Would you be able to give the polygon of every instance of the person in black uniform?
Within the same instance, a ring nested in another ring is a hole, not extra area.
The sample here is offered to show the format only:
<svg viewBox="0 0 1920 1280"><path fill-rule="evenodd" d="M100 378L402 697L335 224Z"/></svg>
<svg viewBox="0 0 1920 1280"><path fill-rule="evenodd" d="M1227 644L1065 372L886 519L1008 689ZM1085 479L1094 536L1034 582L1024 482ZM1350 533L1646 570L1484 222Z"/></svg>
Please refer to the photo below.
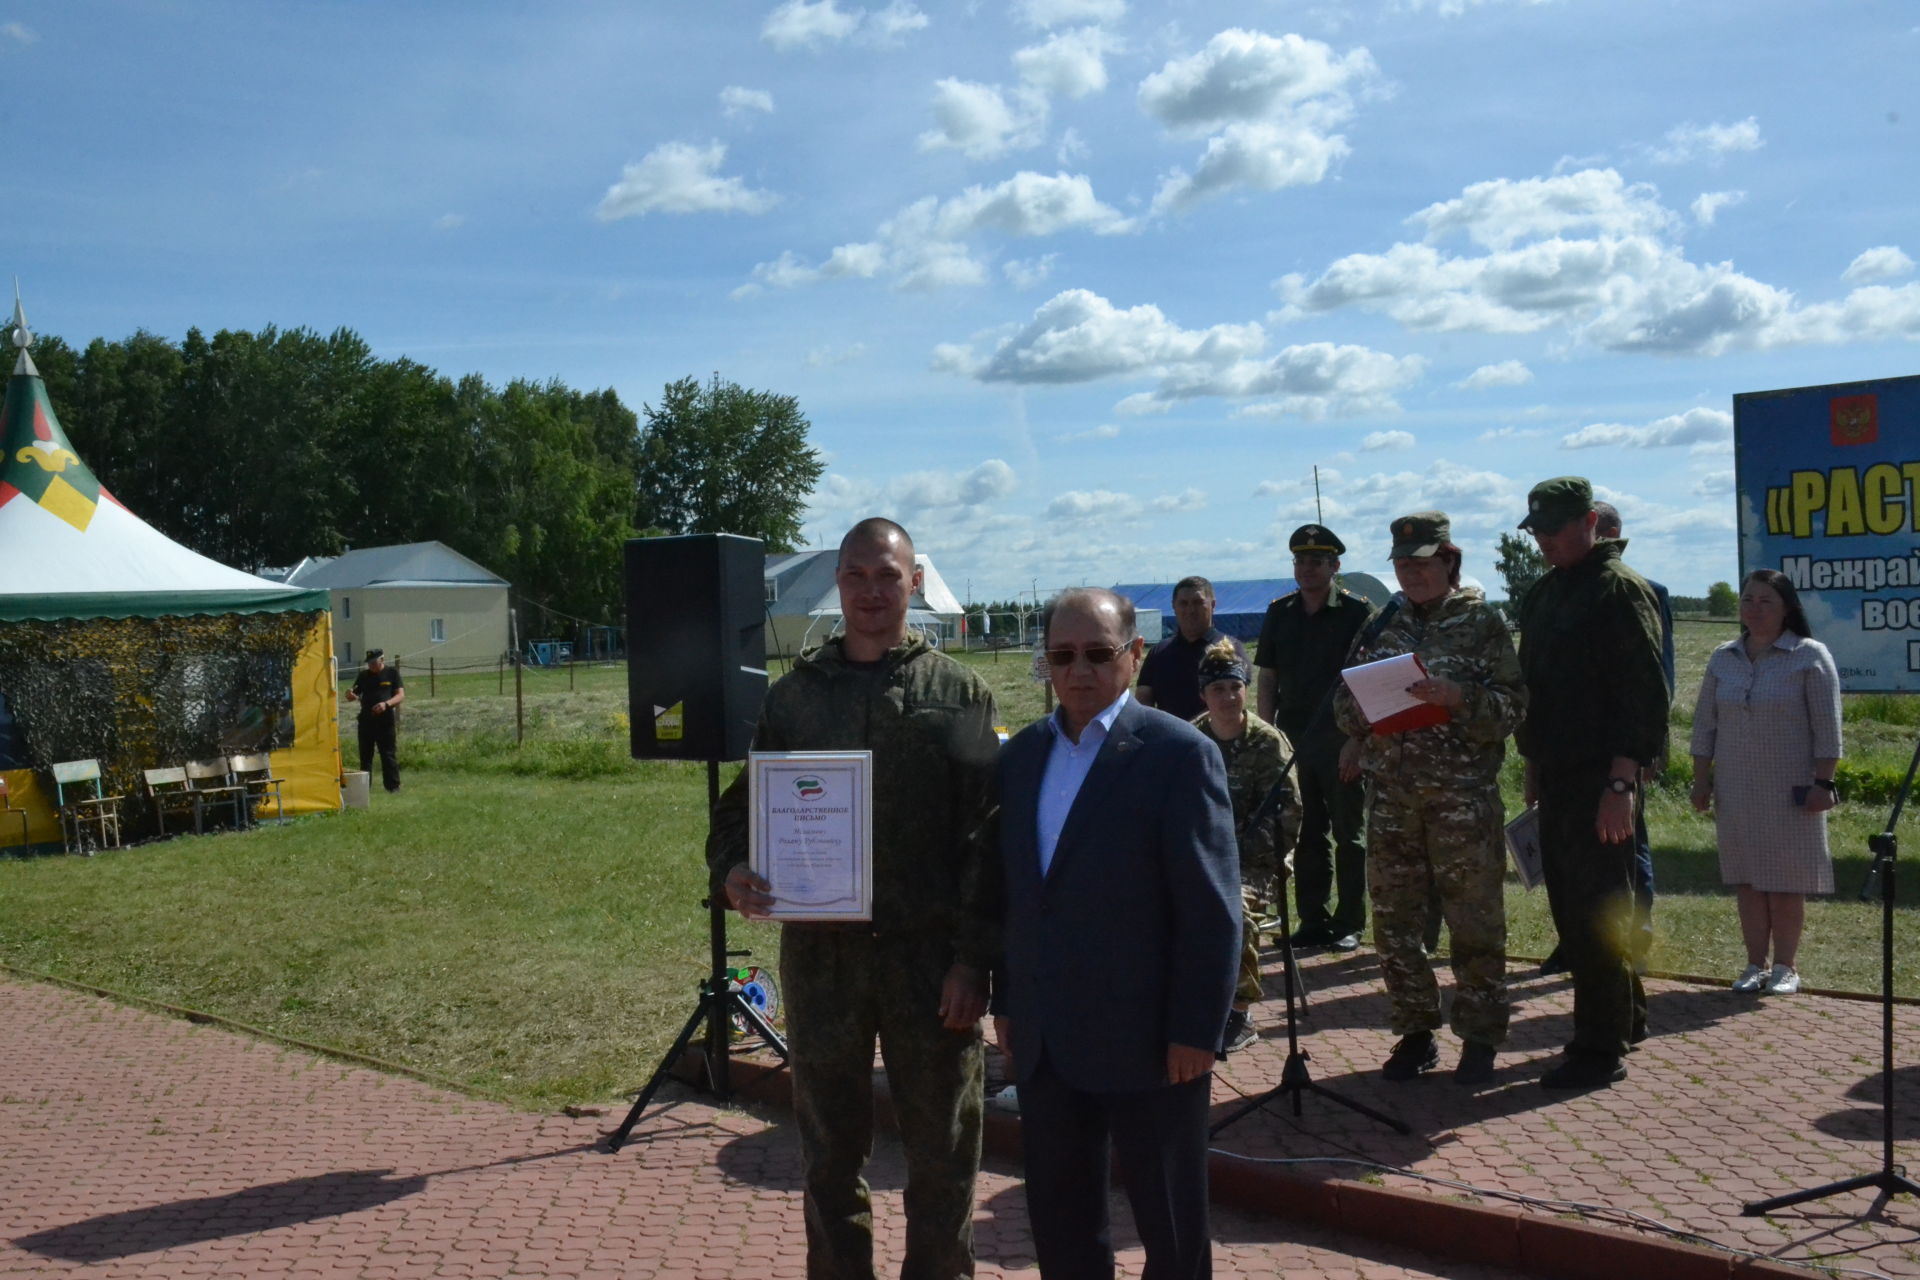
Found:
<svg viewBox="0 0 1920 1280"><path fill-rule="evenodd" d="M361 772L370 772L374 750L378 750L385 790L390 793L397 792L401 784L396 752L397 709L406 696L400 671L385 664L383 648L367 650L366 665L346 694L349 701L359 702L358 737Z"/></svg>
<svg viewBox="0 0 1920 1280"><path fill-rule="evenodd" d="M1246 656L1242 643L1213 626L1215 595L1210 580L1196 575L1179 580L1171 597L1178 626L1177 633L1153 645L1142 663L1133 696L1143 705L1155 707L1190 722L1207 708L1199 679L1199 667L1210 646L1227 639L1243 661Z"/></svg>
<svg viewBox="0 0 1920 1280"><path fill-rule="evenodd" d="M1290 539L1297 590L1270 603L1261 631L1255 662L1259 670L1257 708L1260 717L1279 727L1294 746L1303 810L1294 871L1298 926L1292 940L1296 946L1323 946L1346 952L1357 948L1367 909L1364 793L1357 767L1343 781L1340 755L1346 740L1331 714L1331 695L1349 648L1375 611L1366 600L1334 584L1345 544L1323 525L1307 524L1294 531Z"/></svg>

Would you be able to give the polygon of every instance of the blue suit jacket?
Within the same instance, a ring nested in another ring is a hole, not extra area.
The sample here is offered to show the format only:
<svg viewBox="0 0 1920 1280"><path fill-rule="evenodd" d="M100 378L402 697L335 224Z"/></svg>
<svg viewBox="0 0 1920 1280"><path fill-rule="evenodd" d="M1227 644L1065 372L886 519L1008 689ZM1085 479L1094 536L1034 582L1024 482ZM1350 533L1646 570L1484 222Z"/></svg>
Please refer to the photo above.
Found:
<svg viewBox="0 0 1920 1280"><path fill-rule="evenodd" d="M1216 746L1184 721L1129 700L1117 717L1070 811L1046 878L1040 875L1036 827L1038 793L1053 739L1045 721L1028 726L1011 741L998 760L999 828L1005 910L1004 963L994 1005L1012 1018L1016 1079L1027 1080L1044 1053L1054 1072L1073 1088L1094 1092L1137 1092L1165 1085L1168 1042L1211 1049L1219 1040L1237 976L1241 915L1238 856L1223 762Z"/></svg>

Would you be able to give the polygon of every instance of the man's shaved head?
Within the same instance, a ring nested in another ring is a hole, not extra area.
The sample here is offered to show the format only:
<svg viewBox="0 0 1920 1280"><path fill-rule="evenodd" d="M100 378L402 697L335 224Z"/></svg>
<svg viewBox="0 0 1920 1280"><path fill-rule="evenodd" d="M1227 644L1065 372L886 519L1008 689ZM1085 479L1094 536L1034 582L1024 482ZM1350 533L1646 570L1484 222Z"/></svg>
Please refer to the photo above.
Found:
<svg viewBox="0 0 1920 1280"><path fill-rule="evenodd" d="M873 516L863 519L850 528L839 545L839 558L844 560L847 549L853 544L891 546L897 543L904 546L910 562L914 552L912 539L905 529L897 523L884 517Z"/></svg>

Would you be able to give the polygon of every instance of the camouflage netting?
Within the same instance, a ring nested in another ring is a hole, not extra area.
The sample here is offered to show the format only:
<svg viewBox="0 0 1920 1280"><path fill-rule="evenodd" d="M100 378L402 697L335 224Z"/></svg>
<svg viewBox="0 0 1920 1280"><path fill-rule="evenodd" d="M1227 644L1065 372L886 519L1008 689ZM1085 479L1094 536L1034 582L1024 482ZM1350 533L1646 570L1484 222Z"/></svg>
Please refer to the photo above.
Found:
<svg viewBox="0 0 1920 1280"><path fill-rule="evenodd" d="M108 791L130 797L142 794L141 770L231 753L285 749L293 744L293 674L296 656L323 614L285 612L233 615L17 622L0 627L0 768L33 768L45 774L56 761L99 758Z"/></svg>

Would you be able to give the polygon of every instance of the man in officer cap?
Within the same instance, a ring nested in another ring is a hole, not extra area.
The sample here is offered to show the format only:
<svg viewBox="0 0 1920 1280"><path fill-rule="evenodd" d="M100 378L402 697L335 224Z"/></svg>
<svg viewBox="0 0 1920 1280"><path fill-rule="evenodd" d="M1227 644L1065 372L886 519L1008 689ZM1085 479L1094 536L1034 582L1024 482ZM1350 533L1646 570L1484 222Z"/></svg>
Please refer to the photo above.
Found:
<svg viewBox="0 0 1920 1280"><path fill-rule="evenodd" d="M1548 1089L1603 1088L1625 1076L1624 1058L1632 1043L1646 1036L1646 1001L1630 956L1634 816L1641 776L1665 751L1669 696L1661 661L1661 627L1655 598L1646 581L1621 561L1622 540L1599 537L1591 486L1584 477L1558 477L1533 486L1520 528L1531 532L1551 568L1520 601L1520 659L1529 694L1527 713L1515 736L1526 763L1526 800L1538 806L1542 861L1550 906L1574 987L1574 1033L1564 1060L1541 1078Z"/></svg>
<svg viewBox="0 0 1920 1280"><path fill-rule="evenodd" d="M1366 855L1363 833L1364 797L1357 768L1343 781L1340 758L1346 740L1331 714L1331 697L1350 646L1375 612L1366 600L1334 584L1345 545L1332 531L1315 522L1296 529L1289 540L1297 590L1270 603L1257 645L1257 713L1281 729L1294 746L1303 809L1293 874L1299 924L1292 940L1296 946L1325 946L1342 951L1355 950L1367 916Z"/></svg>
<svg viewBox="0 0 1920 1280"><path fill-rule="evenodd" d="M365 655L365 667L346 694L349 701L359 703L358 740L361 772L370 772L373 755L378 750L384 787L388 793L398 792L401 784L397 756L397 709L405 697L403 681L398 670L385 664L383 648L372 648Z"/></svg>

